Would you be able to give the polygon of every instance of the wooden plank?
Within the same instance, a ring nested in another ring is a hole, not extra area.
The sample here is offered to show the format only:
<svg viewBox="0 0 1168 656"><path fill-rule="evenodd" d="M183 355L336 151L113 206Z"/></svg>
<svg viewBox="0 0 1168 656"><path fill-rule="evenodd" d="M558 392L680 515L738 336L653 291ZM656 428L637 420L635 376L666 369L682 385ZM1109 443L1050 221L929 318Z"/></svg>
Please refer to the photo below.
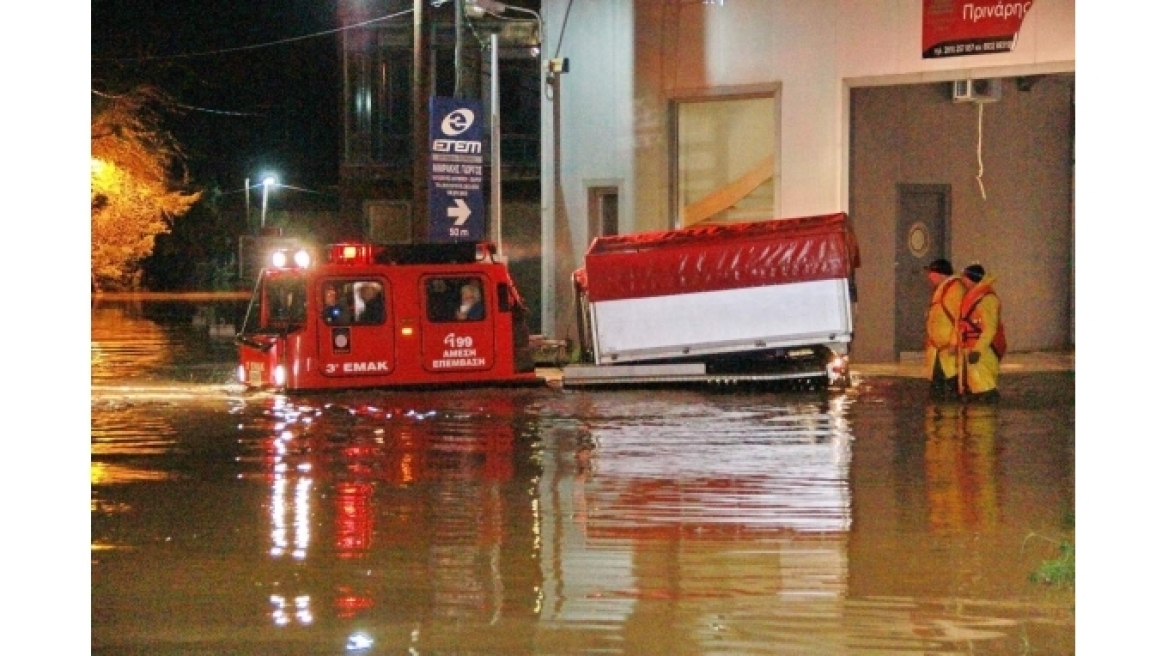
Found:
<svg viewBox="0 0 1168 656"><path fill-rule="evenodd" d="M733 206L752 192L760 185L774 175L774 154L766 156L744 175L711 192L704 197L685 207L683 211L683 227L688 227L701 222L716 214Z"/></svg>

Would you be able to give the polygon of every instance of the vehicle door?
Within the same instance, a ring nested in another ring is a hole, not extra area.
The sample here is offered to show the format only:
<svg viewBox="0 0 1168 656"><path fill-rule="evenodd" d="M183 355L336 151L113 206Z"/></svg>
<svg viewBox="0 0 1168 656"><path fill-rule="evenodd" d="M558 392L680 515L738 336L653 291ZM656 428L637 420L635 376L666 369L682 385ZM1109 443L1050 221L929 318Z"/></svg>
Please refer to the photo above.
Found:
<svg viewBox="0 0 1168 656"><path fill-rule="evenodd" d="M493 298L494 291L486 276L477 274L425 275L422 280L423 289L424 317L421 339L423 368L429 372L455 374L462 372L490 370L494 366L496 358L495 333L499 310Z"/></svg>
<svg viewBox="0 0 1168 656"><path fill-rule="evenodd" d="M356 275L322 279L310 292L318 295L320 314L316 319L320 324L318 349L319 369L325 376L334 378L359 377L388 374L395 368L396 356L391 313L392 304L387 302L392 291L386 279L372 275Z"/></svg>

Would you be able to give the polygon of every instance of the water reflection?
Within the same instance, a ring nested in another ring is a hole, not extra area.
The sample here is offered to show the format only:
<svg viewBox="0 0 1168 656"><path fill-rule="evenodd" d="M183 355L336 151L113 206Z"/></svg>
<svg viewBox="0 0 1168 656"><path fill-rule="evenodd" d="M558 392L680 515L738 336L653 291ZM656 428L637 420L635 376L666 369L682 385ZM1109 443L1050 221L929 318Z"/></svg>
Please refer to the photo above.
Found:
<svg viewBox="0 0 1168 656"><path fill-rule="evenodd" d="M361 392L296 397L244 392L215 378L230 371L232 356L213 349L197 357L207 335L132 308L96 322L91 451L92 639L94 653L252 654L429 653L1019 653L1071 653L1074 645L1073 593L1060 597L1033 588L1026 578L1038 557L1021 548L1028 533L1056 528L1073 491L1073 380L1006 381L1006 401L992 406L928 403L923 381L881 381L844 395L771 392L739 394L695 390L583 392L548 389ZM136 352L141 338L161 352Z"/></svg>
<svg viewBox="0 0 1168 656"><path fill-rule="evenodd" d="M454 627L466 622L486 628L532 615L536 651L555 650L564 633L597 632L601 642L616 639L623 649L655 651L661 629L676 635L678 649L695 639L698 649L756 649L758 636L734 636L733 626L769 624L776 613L798 623L799 630L767 636L794 644L820 645L841 633L847 580L847 536L852 520L848 479L852 439L845 414L846 400L813 397L782 405L769 398L731 402L689 394L668 394L638 403L617 395L556 396L539 391L532 406L511 395L479 393L438 410L426 395L356 395L313 402L271 397L263 419L240 430L266 429L261 445L270 529L268 554L280 575L267 594L273 626L310 626L324 620L366 626L363 622L412 617L411 642L431 648L446 644ZM332 571L331 586L306 586L298 563ZM382 642L376 628L365 628L370 639ZM537 448L532 436L549 435Z"/></svg>
<svg viewBox="0 0 1168 656"><path fill-rule="evenodd" d="M925 479L929 505L929 522L931 530L941 534L991 530L998 524L1000 512L997 486L996 457L994 444L997 419L997 406L992 404L973 404L950 403L930 405L926 411Z"/></svg>
<svg viewBox="0 0 1168 656"><path fill-rule="evenodd" d="M271 543L267 554L284 572L276 586L297 588L295 593L274 592L269 595L275 625L310 625L326 614L330 621L357 622L409 617L419 623L413 639L421 639L435 623L470 621L491 624L510 607L531 608L537 584L529 567L523 586L508 586L512 565L532 560L507 553L531 548L533 500L528 496L515 504L516 441L520 439L513 400L505 396L468 397L469 406L447 405L439 412L425 394L371 394L317 401L272 396L265 414L270 433L262 439L264 477L269 488ZM316 590L301 586L299 562L336 572L331 585Z"/></svg>
<svg viewBox="0 0 1168 656"><path fill-rule="evenodd" d="M569 429L559 417L542 432L554 437L541 482L544 597L541 607L540 647L552 652L564 635L596 634L595 642L628 653L756 652L766 645L785 644L797 654L800 645L819 653L840 646L847 581L847 536L852 522L849 477L852 442L844 397L708 397L692 393L663 393L650 400L619 395L594 395L570 413L588 419Z"/></svg>
<svg viewBox="0 0 1168 656"><path fill-rule="evenodd" d="M141 303L128 306L96 307L91 314L91 375L95 381L112 380L141 376L143 372L157 369L171 357L166 332L161 326L154 322L141 318Z"/></svg>
<svg viewBox="0 0 1168 656"><path fill-rule="evenodd" d="M200 328L191 322L202 308L220 307L219 313L225 316L237 311L238 301L203 302L195 303L183 301L137 299L139 300L97 301L91 310L91 382L96 385L123 384L129 381L176 382L229 382L234 371L235 349L232 339L224 336L212 336L205 327Z"/></svg>

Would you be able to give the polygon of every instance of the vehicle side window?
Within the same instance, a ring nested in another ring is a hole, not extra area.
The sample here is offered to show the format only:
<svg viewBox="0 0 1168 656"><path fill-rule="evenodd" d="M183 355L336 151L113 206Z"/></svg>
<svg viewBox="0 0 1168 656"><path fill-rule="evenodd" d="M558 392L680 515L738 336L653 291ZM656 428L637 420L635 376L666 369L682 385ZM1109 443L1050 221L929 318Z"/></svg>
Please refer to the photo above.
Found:
<svg viewBox="0 0 1168 656"><path fill-rule="evenodd" d="M432 322L469 321L480 321L485 319L485 304L483 294L483 281L477 277L434 277L426 280L425 285L427 319Z"/></svg>
<svg viewBox="0 0 1168 656"><path fill-rule="evenodd" d="M355 284L356 292L354 300L355 314L355 324L382 324L385 319L385 296L382 284L375 281L362 281Z"/></svg>
<svg viewBox="0 0 1168 656"><path fill-rule="evenodd" d="M320 289L323 318L326 324L336 326L359 325L372 325L384 323L386 317L385 294L384 285L379 281L367 279L355 279L353 280L333 280L325 281Z"/></svg>
<svg viewBox="0 0 1168 656"><path fill-rule="evenodd" d="M326 281L320 290L321 298L321 306L323 310L323 319L326 324L336 326L346 326L351 324L354 316L352 283L341 281Z"/></svg>

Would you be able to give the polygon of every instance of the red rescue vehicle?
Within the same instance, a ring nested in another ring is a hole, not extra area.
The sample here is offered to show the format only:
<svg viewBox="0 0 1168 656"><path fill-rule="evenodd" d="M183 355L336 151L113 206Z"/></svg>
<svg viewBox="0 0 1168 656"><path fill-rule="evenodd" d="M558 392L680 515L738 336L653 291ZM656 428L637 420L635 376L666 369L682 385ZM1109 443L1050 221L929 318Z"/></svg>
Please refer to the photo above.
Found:
<svg viewBox="0 0 1168 656"><path fill-rule="evenodd" d="M291 391L386 387L545 384L535 371L526 324L526 309L504 263L497 256L492 243L421 244L401 245L345 243L329 246L323 263L314 263L308 250L278 251L259 276L237 342L239 349L238 381L249 387Z"/></svg>

